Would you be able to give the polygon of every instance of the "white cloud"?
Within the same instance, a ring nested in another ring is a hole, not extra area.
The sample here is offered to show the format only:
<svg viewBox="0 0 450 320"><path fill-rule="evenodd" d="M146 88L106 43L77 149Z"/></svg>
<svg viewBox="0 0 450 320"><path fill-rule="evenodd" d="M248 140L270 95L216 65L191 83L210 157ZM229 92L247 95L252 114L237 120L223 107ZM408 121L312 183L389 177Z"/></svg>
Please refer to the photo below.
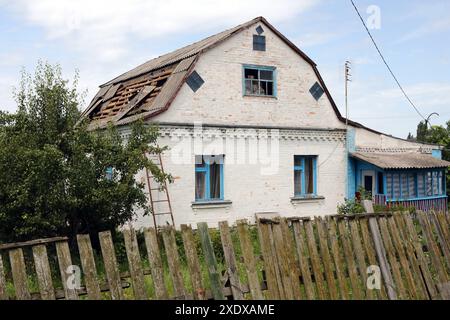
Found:
<svg viewBox="0 0 450 320"><path fill-rule="evenodd" d="M401 37L397 42L400 43L416 39L421 38L428 35L441 32L450 30L450 19L446 18L445 19L435 20L429 23L425 24Z"/></svg>
<svg viewBox="0 0 450 320"><path fill-rule="evenodd" d="M194 1L174 0L157 1L139 0L120 1L116 0L81 0L77 1L69 0L44 0L36 1L18 0L8 6L15 12L32 24L44 28L49 39L65 39L69 45L79 51L86 51L102 60L111 61L116 60L124 56L128 50L129 38L133 41L153 38L178 33L186 34L199 29L205 30L221 27L230 27L259 15L263 15L271 21L276 22L281 20L286 21L315 4L318 0L305 0L301 1L291 0L268 1L254 0L243 1L237 0L198 0Z"/></svg>

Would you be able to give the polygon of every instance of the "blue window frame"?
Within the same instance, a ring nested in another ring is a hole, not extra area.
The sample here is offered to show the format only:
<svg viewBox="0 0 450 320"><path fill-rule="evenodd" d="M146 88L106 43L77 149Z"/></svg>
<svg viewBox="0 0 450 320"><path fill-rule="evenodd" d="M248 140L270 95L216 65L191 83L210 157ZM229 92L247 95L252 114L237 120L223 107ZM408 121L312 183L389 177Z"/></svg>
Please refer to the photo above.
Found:
<svg viewBox="0 0 450 320"><path fill-rule="evenodd" d="M445 175L443 170L417 170L419 171L399 172L390 172L385 174L386 178L386 194L388 200L398 200L421 199L446 196L445 179Z"/></svg>
<svg viewBox="0 0 450 320"><path fill-rule="evenodd" d="M261 66L247 65L243 65L243 96L255 96L272 97L276 97L276 67Z"/></svg>
<svg viewBox="0 0 450 320"><path fill-rule="evenodd" d="M317 156L294 156L294 195L299 197L316 196L317 194Z"/></svg>
<svg viewBox="0 0 450 320"><path fill-rule="evenodd" d="M195 201L209 201L224 200L224 181L223 172L224 156L220 155L212 156L200 155L195 157Z"/></svg>

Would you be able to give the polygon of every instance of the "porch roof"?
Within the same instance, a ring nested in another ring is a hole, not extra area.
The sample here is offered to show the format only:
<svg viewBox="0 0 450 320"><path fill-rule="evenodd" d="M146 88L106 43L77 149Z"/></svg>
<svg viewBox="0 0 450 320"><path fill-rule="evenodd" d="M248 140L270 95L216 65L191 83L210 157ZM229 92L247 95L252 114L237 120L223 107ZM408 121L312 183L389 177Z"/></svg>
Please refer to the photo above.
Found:
<svg viewBox="0 0 450 320"><path fill-rule="evenodd" d="M418 169L441 168L446 168L450 166L450 162L438 159L428 154L424 154L416 152L383 153L358 152L350 154L355 158L369 163L383 169Z"/></svg>

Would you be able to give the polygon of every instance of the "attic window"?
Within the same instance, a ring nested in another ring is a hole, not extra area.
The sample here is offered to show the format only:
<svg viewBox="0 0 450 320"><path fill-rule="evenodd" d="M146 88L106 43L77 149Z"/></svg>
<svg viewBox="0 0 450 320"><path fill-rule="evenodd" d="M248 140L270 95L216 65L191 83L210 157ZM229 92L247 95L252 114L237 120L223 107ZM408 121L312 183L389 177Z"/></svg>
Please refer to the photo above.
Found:
<svg viewBox="0 0 450 320"><path fill-rule="evenodd" d="M324 92L324 91L321 86L320 86L318 82L317 82L311 87L310 91L311 95L316 99L317 102L320 99Z"/></svg>
<svg viewBox="0 0 450 320"><path fill-rule="evenodd" d="M253 50L256 51L266 51L266 40L265 36L257 35L253 35Z"/></svg>
<svg viewBox="0 0 450 320"><path fill-rule="evenodd" d="M257 35L261 35L264 31L264 29L260 26L259 25L256 29L256 32L259 34Z"/></svg>
<svg viewBox="0 0 450 320"><path fill-rule="evenodd" d="M193 71L187 79L186 82L191 89L195 92L203 85L204 81L199 74L195 71Z"/></svg>
<svg viewBox="0 0 450 320"><path fill-rule="evenodd" d="M244 96L263 96L276 97L276 89L275 68L273 67L256 66L244 65Z"/></svg>

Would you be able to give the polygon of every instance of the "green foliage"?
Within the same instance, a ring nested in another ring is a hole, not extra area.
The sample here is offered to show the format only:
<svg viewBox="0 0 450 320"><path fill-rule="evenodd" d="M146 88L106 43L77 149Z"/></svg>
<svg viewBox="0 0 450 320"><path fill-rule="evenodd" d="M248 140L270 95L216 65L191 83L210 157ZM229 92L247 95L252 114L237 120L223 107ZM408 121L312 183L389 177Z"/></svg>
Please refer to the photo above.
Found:
<svg viewBox="0 0 450 320"><path fill-rule="evenodd" d="M338 214L341 214L346 215L351 214L364 213L365 211L363 207L360 202L356 199L346 199L344 203L340 204L338 204L337 209Z"/></svg>
<svg viewBox="0 0 450 320"><path fill-rule="evenodd" d="M82 98L77 89L77 79L71 84L62 77L61 67L40 62L33 77L24 72L20 86L15 93L18 109L14 114L0 112L0 240L9 242L61 235L73 236L78 233L90 233L94 235L100 230L113 230L118 226L130 220L139 208L149 213L144 192L144 184L135 180L136 174L147 167L159 181L167 179L171 182L171 177L162 173L159 168L144 156L144 152L157 154L165 149L155 146L158 135L157 128L145 126L142 122L133 125L127 143L124 143L117 129L109 126L106 130L94 132L87 130L87 123L82 122L76 125L80 118L79 106L82 102ZM114 168L111 179L106 174L106 168Z"/></svg>

